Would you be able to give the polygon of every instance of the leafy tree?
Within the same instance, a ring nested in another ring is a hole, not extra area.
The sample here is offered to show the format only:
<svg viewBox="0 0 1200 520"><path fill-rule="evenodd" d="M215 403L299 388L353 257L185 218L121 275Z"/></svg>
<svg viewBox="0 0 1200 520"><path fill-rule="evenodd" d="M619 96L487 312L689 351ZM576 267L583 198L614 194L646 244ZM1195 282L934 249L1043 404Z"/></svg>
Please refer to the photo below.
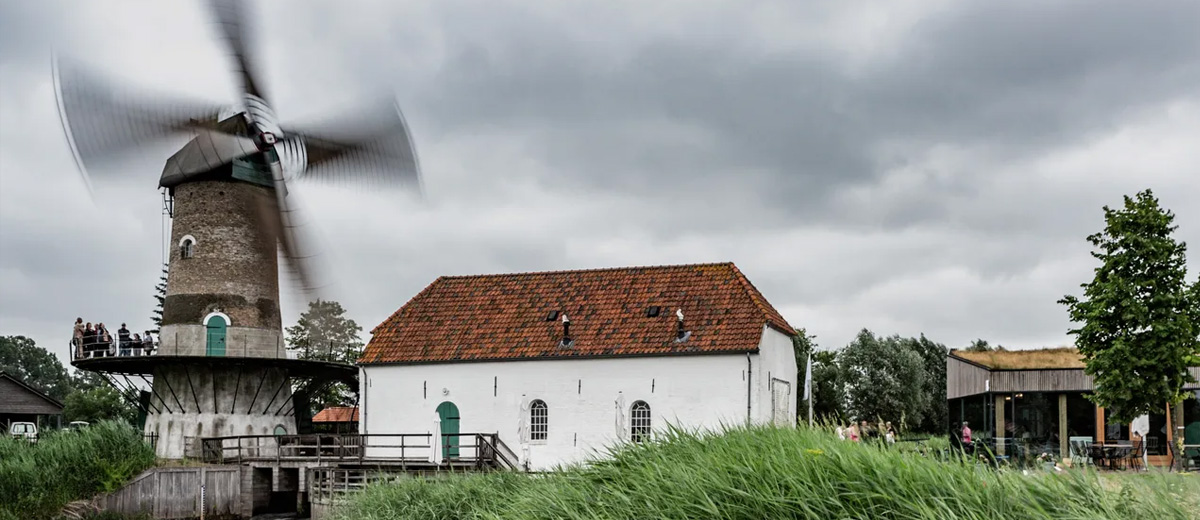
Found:
<svg viewBox="0 0 1200 520"><path fill-rule="evenodd" d="M1192 380L1186 369L1200 357L1200 304L1198 300L1200 281L1188 287L1185 259L1186 245L1172 238L1174 214L1162 208L1149 189L1132 197L1125 196L1122 209L1103 208L1106 224L1103 231L1086 237L1095 249L1091 255L1101 262L1092 281L1082 285L1083 297L1067 295L1058 302L1067 306L1071 321L1080 325L1068 332L1076 337L1076 345L1085 360L1085 372L1094 378L1096 387L1090 398L1109 412L1114 420L1127 423L1135 417L1160 410L1164 403L1179 404L1186 396L1182 387Z"/></svg>
<svg viewBox="0 0 1200 520"><path fill-rule="evenodd" d="M71 392L72 386L70 376L57 357L43 348L37 346L32 339L22 336L1 336L0 341L0 370L5 372L43 393L61 402Z"/></svg>
<svg viewBox="0 0 1200 520"><path fill-rule="evenodd" d="M971 352L984 352L992 350L991 346L989 344L986 340L981 339L977 339L972 341L970 345L963 349L964 351Z"/></svg>
<svg viewBox="0 0 1200 520"><path fill-rule="evenodd" d="M807 404L803 399L803 386L805 382L808 354L816 349L815 336L809 335L805 329L801 328L796 331L796 335L792 337L795 361L798 375L797 380L800 388L797 400L797 411L798 417L807 417Z"/></svg>
<svg viewBox="0 0 1200 520"><path fill-rule="evenodd" d="M102 385L85 390L75 391L66 397L63 411L64 421L86 421L93 424L103 420L120 420L125 422L132 423L136 416L136 409L115 389L108 385Z"/></svg>
<svg viewBox="0 0 1200 520"><path fill-rule="evenodd" d="M925 373L924 384L920 391L929 397L927 406L919 417L914 419L914 429L929 433L941 433L947 423L947 417L948 413L946 395L946 358L948 350L945 345L931 341L922 334L919 338L910 338L904 341L908 347L920 356Z"/></svg>
<svg viewBox="0 0 1200 520"><path fill-rule="evenodd" d="M903 428L918 421L929 405L930 397L925 391L928 378L921 355L906 344L899 336L877 337L867 329L863 329L852 343L837 354L841 378L846 396L846 411L857 420L888 420Z"/></svg>
<svg viewBox="0 0 1200 520"><path fill-rule="evenodd" d="M813 354L813 413L815 421L845 421L846 415L843 404L845 398L842 385L839 380L840 374L835 352L827 351L818 351Z"/></svg>
<svg viewBox="0 0 1200 520"><path fill-rule="evenodd" d="M297 352L297 357L301 359L316 360L344 363L355 363L361 352L363 343L359 335L362 329L355 321L346 317L344 308L336 301L317 300L309 303L309 309L301 315L296 325L286 328L286 341L289 349ZM323 390L310 395L312 402L320 406L343 406L352 404L352 395L343 383L336 383Z"/></svg>
<svg viewBox="0 0 1200 520"><path fill-rule="evenodd" d="M164 264L159 282L155 287L155 295L156 305L151 320L154 324L155 328L150 331L156 334L159 333L162 321L163 309L167 291L168 264Z"/></svg>

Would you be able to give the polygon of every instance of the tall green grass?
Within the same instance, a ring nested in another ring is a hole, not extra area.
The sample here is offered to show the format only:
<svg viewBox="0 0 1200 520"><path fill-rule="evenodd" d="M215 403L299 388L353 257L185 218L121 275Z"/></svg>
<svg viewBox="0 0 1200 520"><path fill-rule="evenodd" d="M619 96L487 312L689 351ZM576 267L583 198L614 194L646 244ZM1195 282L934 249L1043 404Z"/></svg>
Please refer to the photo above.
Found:
<svg viewBox="0 0 1200 520"><path fill-rule="evenodd" d="M116 490L129 479L155 463L154 450L143 441L139 432L127 424L115 422L102 422L79 431L57 431L44 436L35 444L5 436L0 439L0 520L38 518L51 518L69 501L89 498L98 493Z"/></svg>
<svg viewBox="0 0 1200 520"><path fill-rule="evenodd" d="M1190 519L1200 518L1200 477L1158 473L1109 476L1081 470L1055 474L997 470L967 462L941 461L913 452L839 441L826 432L762 427L729 430L718 435L698 435L675 430L658 443L617 447L608 459L541 476L498 473L439 479L409 479L373 486L353 497L337 513L344 519L769 519L784 518L837 519L845 518L896 519Z"/></svg>

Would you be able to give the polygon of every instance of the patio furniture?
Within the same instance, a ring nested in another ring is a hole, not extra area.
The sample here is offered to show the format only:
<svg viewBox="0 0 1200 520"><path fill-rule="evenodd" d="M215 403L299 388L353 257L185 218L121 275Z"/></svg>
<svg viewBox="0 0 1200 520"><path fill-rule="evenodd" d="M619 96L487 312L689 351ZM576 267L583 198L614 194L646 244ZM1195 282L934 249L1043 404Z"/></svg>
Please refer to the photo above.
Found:
<svg viewBox="0 0 1200 520"><path fill-rule="evenodd" d="M1069 449L1070 459L1073 465L1085 466L1091 462L1089 454L1089 448L1092 443L1092 437L1069 437Z"/></svg>
<svg viewBox="0 0 1200 520"><path fill-rule="evenodd" d="M1107 455L1102 445L1096 444L1089 444L1087 447L1088 456L1094 465L1101 468L1106 467L1107 461Z"/></svg>
<svg viewBox="0 0 1200 520"><path fill-rule="evenodd" d="M1146 445L1145 440L1138 440L1133 443L1127 454L1128 467L1133 469L1144 468L1143 462L1146 451Z"/></svg>
<svg viewBox="0 0 1200 520"><path fill-rule="evenodd" d="M1168 444L1170 455L1170 460L1172 471L1175 467L1176 460L1182 459L1180 467L1184 471L1200 469L1200 445L1184 445L1182 457L1173 442Z"/></svg>

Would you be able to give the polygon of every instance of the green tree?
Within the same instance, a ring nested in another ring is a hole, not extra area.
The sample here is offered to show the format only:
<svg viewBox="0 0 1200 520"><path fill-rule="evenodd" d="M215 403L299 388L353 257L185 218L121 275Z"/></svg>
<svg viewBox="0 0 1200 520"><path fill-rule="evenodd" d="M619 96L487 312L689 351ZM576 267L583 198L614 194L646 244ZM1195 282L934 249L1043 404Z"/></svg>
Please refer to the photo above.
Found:
<svg viewBox="0 0 1200 520"><path fill-rule="evenodd" d="M797 380L800 388L796 402L797 410L797 416L801 418L807 418L807 403L803 398L803 387L805 380L808 354L816 349L815 336L809 335L805 329L801 328L796 330L796 334L792 338L795 361L797 368Z"/></svg>
<svg viewBox="0 0 1200 520"><path fill-rule="evenodd" d="M344 308L336 301L317 300L309 303L309 309L301 315L296 325L286 328L286 340L288 349L297 352L298 359L317 360L351 364L356 362L362 350L363 343L359 335L363 329L355 321L346 317ZM319 406L345 406L353 403L353 396L343 383L336 383L323 388L309 388L311 401Z"/></svg>
<svg viewBox="0 0 1200 520"><path fill-rule="evenodd" d="M102 385L85 390L75 391L66 397L63 411L64 421L86 421L93 424L103 420L118 420L132 424L137 414L136 409L115 389L108 385Z"/></svg>
<svg viewBox="0 0 1200 520"><path fill-rule="evenodd" d="M933 342L921 334L920 338L910 338L904 341L909 348L918 354L921 359L925 374L924 383L921 392L929 397L927 405L919 417L914 418L914 429L928 433L944 433L947 423L948 410L946 396L946 358L948 350L945 345Z"/></svg>
<svg viewBox="0 0 1200 520"><path fill-rule="evenodd" d="M61 402L72 390L71 378L58 358L43 348L37 346L32 339L22 336L0 336L0 370L9 374L41 392Z"/></svg>
<svg viewBox="0 0 1200 520"><path fill-rule="evenodd" d="M929 405L930 396L925 393L927 376L921 355L907 345L899 336L877 337L869 330L863 329L852 343L837 354L840 374L846 397L846 411L857 420L884 420L893 422L903 428L918 421Z"/></svg>
<svg viewBox="0 0 1200 520"><path fill-rule="evenodd" d="M1105 409L1113 420L1128 423L1135 417L1160 410L1164 403L1179 404L1186 396L1182 386L1193 380L1186 369L1200 357L1200 314L1197 301L1199 281L1189 287L1186 280L1186 244L1173 239L1175 214L1162 208L1149 189L1126 198L1122 209L1103 208L1106 224L1103 231L1086 237L1095 249L1091 255L1101 262L1092 281L1082 284L1083 297L1067 295L1058 302L1066 305L1072 322L1079 325L1068 332L1076 337L1076 345L1085 361L1085 372L1094 378L1096 387L1090 398Z"/></svg>
<svg viewBox="0 0 1200 520"><path fill-rule="evenodd" d="M151 331L156 334L160 332L161 322L162 324L163 309L167 291L168 268L168 264L164 264L162 270L159 282L155 287L155 296L156 304L151 320L154 324L155 328Z"/></svg>
<svg viewBox="0 0 1200 520"><path fill-rule="evenodd" d="M840 374L835 352L829 351L818 351L813 353L813 411L814 419L821 422L832 421L842 422L846 420L846 415L843 404L845 399L843 388L839 380Z"/></svg>

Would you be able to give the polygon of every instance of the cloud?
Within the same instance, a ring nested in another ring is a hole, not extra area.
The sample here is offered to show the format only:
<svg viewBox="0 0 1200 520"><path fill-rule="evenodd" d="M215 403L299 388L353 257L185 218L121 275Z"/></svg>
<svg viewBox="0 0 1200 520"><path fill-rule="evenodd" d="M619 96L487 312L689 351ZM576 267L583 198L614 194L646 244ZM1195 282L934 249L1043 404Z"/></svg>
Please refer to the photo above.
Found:
<svg viewBox="0 0 1200 520"><path fill-rule="evenodd" d="M430 4L363 1L350 6L323 2L255 2L255 42L267 91L284 121L318 121L342 115L388 91L395 93L412 127L424 171L426 199L296 186L333 277L332 295L368 330L439 275L734 260L792 323L817 334L822 347L844 346L862 326L883 333L919 334L958 347L978 337L1017 348L1064 344L1069 323L1056 300L1089 278L1092 263L1084 237L1102 227L1101 207L1148 186L1178 215L1178 239L1200 242L1197 141L1200 137L1200 8L1194 2L981 4L939 1L717 2L705 1L552 3L451 1ZM160 201L153 184L170 147L127 158L90 200L72 165L55 112L48 67L50 46L99 66L122 82L232 103L234 86L213 26L201 2L86 5L62 1L0 7L0 334L29 334L43 344L58 345L75 315L112 322L148 319L163 246ZM293 322L301 308L288 297L283 319Z"/></svg>

